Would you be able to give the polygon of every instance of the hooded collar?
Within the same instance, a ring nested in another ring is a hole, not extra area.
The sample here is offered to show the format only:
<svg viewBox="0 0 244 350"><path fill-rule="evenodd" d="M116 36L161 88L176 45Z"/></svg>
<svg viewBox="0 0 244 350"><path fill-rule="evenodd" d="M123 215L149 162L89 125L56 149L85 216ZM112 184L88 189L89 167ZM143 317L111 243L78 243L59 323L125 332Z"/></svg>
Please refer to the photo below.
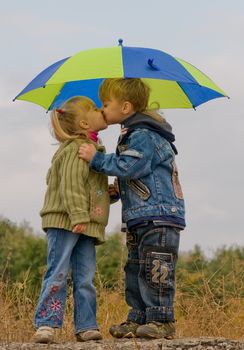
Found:
<svg viewBox="0 0 244 350"><path fill-rule="evenodd" d="M170 144L175 154L179 154L174 144L173 143L175 140L175 135L173 134L171 125L166 121L162 123L157 122L157 121L150 116L145 114L139 113L135 113L124 121L121 125L122 128L128 129L128 133L136 129L141 128L148 129L157 133L166 139Z"/></svg>

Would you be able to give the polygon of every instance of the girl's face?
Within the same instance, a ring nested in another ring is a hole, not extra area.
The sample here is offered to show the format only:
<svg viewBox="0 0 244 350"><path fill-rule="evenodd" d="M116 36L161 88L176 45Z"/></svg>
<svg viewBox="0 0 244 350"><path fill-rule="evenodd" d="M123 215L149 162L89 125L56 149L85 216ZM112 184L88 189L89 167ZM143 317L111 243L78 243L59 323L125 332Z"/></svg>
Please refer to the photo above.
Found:
<svg viewBox="0 0 244 350"><path fill-rule="evenodd" d="M94 131L98 131L106 129L108 126L103 114L102 111L94 107L88 111L86 115L87 121L88 127L89 125L90 130Z"/></svg>

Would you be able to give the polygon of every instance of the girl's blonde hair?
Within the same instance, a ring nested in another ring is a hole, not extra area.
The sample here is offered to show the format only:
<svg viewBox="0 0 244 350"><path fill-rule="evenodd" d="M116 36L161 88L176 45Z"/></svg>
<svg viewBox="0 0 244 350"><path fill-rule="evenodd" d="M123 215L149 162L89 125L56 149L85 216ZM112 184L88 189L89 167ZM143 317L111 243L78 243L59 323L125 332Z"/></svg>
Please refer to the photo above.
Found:
<svg viewBox="0 0 244 350"><path fill-rule="evenodd" d="M112 97L116 99L121 102L129 101L133 106L135 112L143 113L149 116L158 122L162 123L166 120L156 112L156 110L148 108L148 105L150 93L150 87L144 82L138 78L110 78L104 80L101 85L99 91L99 95L102 102L108 100Z"/></svg>
<svg viewBox="0 0 244 350"><path fill-rule="evenodd" d="M84 96L77 96L68 100L64 103L60 109L54 109L51 113L51 120L52 130L55 138L61 143L67 140L78 138L81 135L87 139L87 131L80 127L80 120L87 120L86 115L89 110L96 108L95 103L90 99Z"/></svg>

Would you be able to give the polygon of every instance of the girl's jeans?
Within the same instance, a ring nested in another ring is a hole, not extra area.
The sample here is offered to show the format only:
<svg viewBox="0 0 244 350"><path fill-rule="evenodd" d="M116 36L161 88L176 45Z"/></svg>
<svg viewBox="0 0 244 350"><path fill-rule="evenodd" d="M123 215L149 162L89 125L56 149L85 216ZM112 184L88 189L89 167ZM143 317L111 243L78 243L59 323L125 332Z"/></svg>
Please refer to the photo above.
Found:
<svg viewBox="0 0 244 350"><path fill-rule="evenodd" d="M87 236L75 233L62 229L50 228L47 233L48 245L47 270L43 282L42 289L35 314L35 325L37 328L41 326L47 326L55 328L61 328L63 320L66 298L67 276L70 266L72 272L74 309L74 319L75 333L89 329L97 329L96 316L96 291L93 282L96 266L96 262L94 238Z"/></svg>
<svg viewBox="0 0 244 350"><path fill-rule="evenodd" d="M154 321L161 322L174 322L174 305L175 283L175 268L178 257L179 241L179 229L173 227L159 226L155 223L151 222L145 226L137 227L127 234L128 260L125 267L126 288L125 292L127 304L132 308L129 312L127 320L143 324Z"/></svg>

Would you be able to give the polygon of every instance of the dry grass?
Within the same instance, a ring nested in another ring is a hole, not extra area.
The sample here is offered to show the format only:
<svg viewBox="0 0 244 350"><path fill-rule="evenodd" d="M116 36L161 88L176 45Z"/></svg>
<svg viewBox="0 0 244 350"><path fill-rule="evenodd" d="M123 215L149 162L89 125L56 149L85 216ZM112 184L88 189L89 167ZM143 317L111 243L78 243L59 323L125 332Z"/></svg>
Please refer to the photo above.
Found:
<svg viewBox="0 0 244 350"><path fill-rule="evenodd" d="M33 332L32 325L33 314L34 306L33 299L29 296L26 295L26 290L25 285L21 283L17 283L11 286L6 283L1 283L0 286L0 339L8 342L15 341L24 341L30 338Z"/></svg>
<svg viewBox="0 0 244 350"><path fill-rule="evenodd" d="M229 298L224 305L220 305L214 300L210 294L206 295L202 298L196 296L194 297L178 292L176 298L176 305L177 333L179 337L197 337L202 336L223 337L233 339L244 339L244 298L233 297Z"/></svg>
<svg viewBox="0 0 244 350"><path fill-rule="evenodd" d="M175 304L177 323L177 334L181 337L220 336L228 338L237 339L243 338L244 311L244 299L233 294L225 295L221 303L216 302L216 299L210 287L209 281L204 280L202 286L201 298L197 293L185 293L181 292L179 287L176 296ZM37 295L31 295L28 291L28 275L26 279L23 283L10 284L6 283L0 283L0 340L9 342L14 341L24 342L30 340L34 330L32 326L34 310L36 305ZM124 300L123 290L122 285L115 290L111 291L99 285L97 289L97 296L98 306L97 319L104 337L109 338L108 329L111 324L117 324L125 320L128 308ZM63 341L73 341L73 317L72 294L70 290L67 300L65 320L62 331L59 332L59 339Z"/></svg>

